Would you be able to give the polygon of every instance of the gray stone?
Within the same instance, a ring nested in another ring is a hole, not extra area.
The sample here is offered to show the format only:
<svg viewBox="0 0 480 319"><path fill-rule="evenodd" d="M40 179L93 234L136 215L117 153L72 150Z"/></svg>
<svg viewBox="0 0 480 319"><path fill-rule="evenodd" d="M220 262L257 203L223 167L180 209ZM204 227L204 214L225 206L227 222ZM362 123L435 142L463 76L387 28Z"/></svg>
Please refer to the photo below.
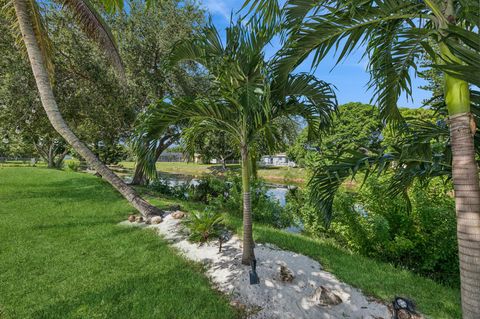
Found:
<svg viewBox="0 0 480 319"><path fill-rule="evenodd" d="M162 217L159 216L155 216L151 218L150 221L151 224L160 224L162 221L163 220Z"/></svg>
<svg viewBox="0 0 480 319"><path fill-rule="evenodd" d="M287 267L283 265L281 265L280 270L280 279L284 282L292 282L294 278L294 275L292 271Z"/></svg>
<svg viewBox="0 0 480 319"><path fill-rule="evenodd" d="M336 294L331 291L330 289L323 286L319 286L321 287L317 288L311 298L314 303L319 306L335 306L343 302L341 298Z"/></svg>
<svg viewBox="0 0 480 319"><path fill-rule="evenodd" d="M174 219L180 219L184 218L186 214L183 212L178 210L176 211L175 212L171 214Z"/></svg>

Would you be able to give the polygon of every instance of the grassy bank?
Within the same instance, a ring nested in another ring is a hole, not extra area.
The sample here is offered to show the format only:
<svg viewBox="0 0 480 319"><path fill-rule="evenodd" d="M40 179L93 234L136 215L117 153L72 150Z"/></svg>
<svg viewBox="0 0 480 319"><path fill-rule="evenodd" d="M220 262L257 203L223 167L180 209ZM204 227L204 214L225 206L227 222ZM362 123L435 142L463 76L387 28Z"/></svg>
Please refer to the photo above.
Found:
<svg viewBox="0 0 480 319"><path fill-rule="evenodd" d="M372 259L351 253L340 247L330 240L314 239L305 236L285 232L264 224L254 223L254 236L256 241L272 243L283 249L300 253L320 262L324 269L334 274L341 280L364 291L368 295L388 303L396 296L408 297L416 302L419 310L429 318L444 319L452 319L461 318L460 299L460 290L444 286L406 270L399 269L389 264L376 261ZM242 230L242 220L238 217L226 214L225 219L226 224L240 235ZM172 200L155 196L150 198L158 205L167 206L180 201ZM204 209L205 205L189 202L180 202L185 210Z"/></svg>
<svg viewBox="0 0 480 319"><path fill-rule="evenodd" d="M225 298L213 290L199 267L178 256L164 241L151 231L121 227L116 224L125 218L131 209L125 201L103 181L87 174L63 172L38 168L0 168L0 319L25 318L232 318L237 317Z"/></svg>
<svg viewBox="0 0 480 319"><path fill-rule="evenodd" d="M209 174L215 172L220 174L221 165L211 164L200 164L180 162L157 162L156 165L158 171L163 173L183 175L193 177L197 177L205 174ZM258 168L258 175L270 183L293 183L300 184L305 182L306 176L306 170L302 168L280 167L271 167L267 168ZM119 164L127 168L132 170L134 166L134 162L122 162ZM240 168L238 164L230 164L226 166L230 170L239 170Z"/></svg>

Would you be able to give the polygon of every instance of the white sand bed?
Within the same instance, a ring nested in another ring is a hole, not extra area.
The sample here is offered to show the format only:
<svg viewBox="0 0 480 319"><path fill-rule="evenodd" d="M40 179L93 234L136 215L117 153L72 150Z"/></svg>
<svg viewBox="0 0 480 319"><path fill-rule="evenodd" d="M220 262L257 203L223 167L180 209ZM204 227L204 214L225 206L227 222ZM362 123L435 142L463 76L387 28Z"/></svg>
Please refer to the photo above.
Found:
<svg viewBox="0 0 480 319"><path fill-rule="evenodd" d="M323 271L320 264L308 257L288 251L281 250L270 244L257 244L255 251L257 262L257 272L260 279L260 285L250 285L249 278L250 267L241 264L241 242L237 236L233 236L229 241L224 243L220 253L217 241L200 246L189 242L182 233L180 221L167 215L162 223L145 227L155 229L187 258L194 261L202 263L206 266L207 274L216 288L226 294L234 302L238 305L244 305L250 314L249 318L255 319L264 318L309 318L322 319L343 318L366 319L391 319L391 314L386 305L367 298L359 290L339 281L330 273ZM316 289L324 286L343 300L339 305L321 306L312 297ZM283 282L280 278L279 273L281 265L288 267L294 274L293 282ZM143 225L126 221L123 225Z"/></svg>

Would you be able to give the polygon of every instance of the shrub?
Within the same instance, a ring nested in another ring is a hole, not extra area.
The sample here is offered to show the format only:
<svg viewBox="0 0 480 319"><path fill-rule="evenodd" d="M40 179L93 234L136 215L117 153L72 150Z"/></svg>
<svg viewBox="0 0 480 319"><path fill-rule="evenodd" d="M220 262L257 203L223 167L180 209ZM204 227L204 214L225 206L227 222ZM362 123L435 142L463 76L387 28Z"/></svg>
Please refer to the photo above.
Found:
<svg viewBox="0 0 480 319"><path fill-rule="evenodd" d="M204 243L210 240L220 237L225 228L223 224L223 219L222 215L218 212L208 208L203 211L194 211L188 214L188 217L184 220L183 224L187 227L189 234L189 239L194 242Z"/></svg>
<svg viewBox="0 0 480 319"><path fill-rule="evenodd" d="M204 203L208 204L212 198L223 197L227 195L230 187L226 181L212 175L204 175L198 180L198 184L191 188L189 193L192 200L204 202Z"/></svg>
<svg viewBox="0 0 480 319"><path fill-rule="evenodd" d="M287 210L284 209L276 199L272 198L268 195L268 186L261 179L254 179L251 184L252 216L253 220L269 224L279 228L289 227L293 222L293 214L289 214ZM229 175L227 182L230 186L227 195L222 202L216 202L224 209L239 216L242 216L243 208L243 201L242 184L240 176L236 175Z"/></svg>
<svg viewBox="0 0 480 319"><path fill-rule="evenodd" d="M174 185L167 179L158 179L149 185L151 189L163 195L181 199L190 199L194 201L200 201L209 205L209 207L219 210L224 210L242 217L243 203L243 199L241 177L237 174L230 174L225 178L220 178L216 176L206 175L199 179L197 185L191 185L190 182ZM276 199L271 198L268 194L268 187L262 180L254 180L251 185L252 201L252 214L253 220L267 223L276 227L283 228L292 225L294 215L289 211L284 209Z"/></svg>
<svg viewBox="0 0 480 319"><path fill-rule="evenodd" d="M187 181L173 185L171 180L164 178L158 178L149 185L149 188L163 195L170 197L178 198L179 199L184 200L188 199L190 191L192 187L190 181Z"/></svg>
<svg viewBox="0 0 480 319"><path fill-rule="evenodd" d="M453 198L447 194L451 189L451 185L445 183L439 178L433 180L428 184L414 183L408 192L411 208L405 198L400 196L392 198L385 193L389 184L386 178L379 178L372 176L367 179L364 186L354 192L345 190L339 191L334 200L333 219L329 229L325 228L322 215L312 206L308 203L309 192L314 191L308 189L300 194L300 198L297 202L291 201L286 205L295 205L293 209L301 219L307 232L315 236L330 237L335 239L338 243L352 251L406 268L444 283L452 285L458 284L459 278L456 233L455 207Z"/></svg>
<svg viewBox="0 0 480 319"><path fill-rule="evenodd" d="M67 170L77 172L80 168L80 162L75 160L67 160L69 161L65 161L65 162L67 166Z"/></svg>

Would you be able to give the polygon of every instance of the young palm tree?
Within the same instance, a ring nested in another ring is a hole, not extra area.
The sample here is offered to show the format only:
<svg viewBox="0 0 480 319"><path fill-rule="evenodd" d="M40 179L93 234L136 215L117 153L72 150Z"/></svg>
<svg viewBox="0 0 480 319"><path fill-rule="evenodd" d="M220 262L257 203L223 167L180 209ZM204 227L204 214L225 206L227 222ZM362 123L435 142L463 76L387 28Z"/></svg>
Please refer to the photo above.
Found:
<svg viewBox="0 0 480 319"><path fill-rule="evenodd" d="M144 121L144 131L148 135L155 136L173 124L188 121L189 125L195 125L195 134L200 135L204 132L213 130L225 132L230 140L240 151L242 164L243 210L243 250L242 263L248 265L254 257L254 245L252 231L252 215L250 185L252 145L260 140L272 147L281 140L281 131L279 127L284 124L278 119L300 117L308 123L312 134L316 133L330 122L332 112L336 109L336 100L330 85L308 74L288 75L285 81L278 82L269 62L264 61L264 49L273 35L272 31L256 25L250 28L238 23L227 28L227 42L223 44L217 31L213 25L207 26L201 35L193 41L180 44L174 54L174 61L190 60L201 64L212 78L213 85L207 96L202 96L191 99L177 99L171 103L163 102L149 112Z"/></svg>
<svg viewBox="0 0 480 319"><path fill-rule="evenodd" d="M476 129L471 110L469 83L479 83L478 33L480 7L478 1L464 0L427 0L423 1L409 0L376 0L372 1L354 0L320 0L316 1L288 0L282 9L276 0L251 0L253 10L258 10L273 24L280 22L288 27L288 38L280 71L286 74L313 52L314 65L318 65L330 50L338 52L338 61L342 60L355 48L366 49L371 76L370 87L374 89L374 99L384 118L394 123L403 122L396 104L401 93L412 94L410 71L417 71L418 59L422 54L430 55L437 67L446 71L444 75L445 84L444 97L449 117L450 138L452 150L452 175L454 184L457 216L457 231L460 265L463 318L480 318L480 188L473 139ZM433 41L440 49L432 48L429 41ZM469 67L462 66L464 60Z"/></svg>
<svg viewBox="0 0 480 319"><path fill-rule="evenodd" d="M19 32L19 42L23 42L33 73L43 107L53 127L87 162L93 168L116 189L138 210L145 216L160 213L158 209L145 201L131 188L127 185L94 155L92 151L85 146L68 126L64 120L56 103L52 88L53 66L51 61L52 47L48 38L37 3L33 0L1 0L0 4L3 8L5 14L12 22L12 26ZM114 39L108 27L94 7L88 0L64 0L63 4L73 12L78 22L85 32L99 43L113 63L120 76L123 77L123 66ZM108 9L114 10L123 7L123 0L105 0L104 3Z"/></svg>

